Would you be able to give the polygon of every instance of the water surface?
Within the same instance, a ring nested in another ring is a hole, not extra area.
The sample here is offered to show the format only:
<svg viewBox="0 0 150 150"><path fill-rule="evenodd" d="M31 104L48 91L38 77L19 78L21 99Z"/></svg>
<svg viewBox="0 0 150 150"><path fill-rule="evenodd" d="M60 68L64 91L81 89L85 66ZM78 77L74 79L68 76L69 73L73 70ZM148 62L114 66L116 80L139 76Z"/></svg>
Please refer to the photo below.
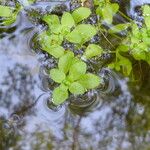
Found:
<svg viewBox="0 0 150 150"><path fill-rule="evenodd" d="M68 100L72 103L68 103L68 102L61 106L57 107L52 106L49 101L51 100L51 91L52 85L45 70L53 65L52 59L46 54L38 50L34 42L36 35L43 30L44 26L40 23L38 15L52 10L53 7L59 4L67 6L64 9L70 9L70 2L58 1L37 2L33 5L28 5L26 0L18 0L27 8L19 14L16 22L12 25L8 27L0 27L0 96L0 150L149 150L150 148L150 67L144 63L140 74L142 79L140 83L136 84L132 82L127 78L107 68L100 68L99 73L104 79L105 83L103 88L91 91L87 94L80 97L71 96ZM122 0L120 2L126 14L135 19L139 18L136 8L146 3L150 3L149 0L141 1L134 0L126 3ZM34 11L38 14L33 17L32 14Z"/></svg>

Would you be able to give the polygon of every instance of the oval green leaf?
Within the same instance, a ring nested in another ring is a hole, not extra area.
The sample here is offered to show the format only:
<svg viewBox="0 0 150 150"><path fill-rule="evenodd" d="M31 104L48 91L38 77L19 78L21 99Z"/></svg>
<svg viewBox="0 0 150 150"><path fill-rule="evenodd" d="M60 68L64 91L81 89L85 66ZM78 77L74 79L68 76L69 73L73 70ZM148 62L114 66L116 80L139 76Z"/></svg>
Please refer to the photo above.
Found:
<svg viewBox="0 0 150 150"><path fill-rule="evenodd" d="M108 24L112 24L114 13L115 15L119 8L119 5L115 3L113 4L109 3L106 5L107 6L103 8L101 12L103 13L101 13L102 15L103 21Z"/></svg>
<svg viewBox="0 0 150 150"><path fill-rule="evenodd" d="M60 58L58 64L58 68L66 74L69 70L72 63L72 61L74 57L74 53L70 51L68 51L61 57Z"/></svg>
<svg viewBox="0 0 150 150"><path fill-rule="evenodd" d="M49 25L47 26L51 27L51 25L59 25L60 24L59 17L56 15L46 15L43 17L43 21L44 21Z"/></svg>
<svg viewBox="0 0 150 150"><path fill-rule="evenodd" d="M82 41L82 39L78 31L74 30L66 36L66 38L69 42L74 43L81 43Z"/></svg>
<svg viewBox="0 0 150 150"><path fill-rule="evenodd" d="M66 27L72 28L75 24L75 22L71 14L67 12L65 12L62 17L61 20L61 24L64 26L68 26Z"/></svg>
<svg viewBox="0 0 150 150"><path fill-rule="evenodd" d="M127 24L119 24L112 27L107 31L110 33L118 33L127 29L130 25L130 23L125 23Z"/></svg>
<svg viewBox="0 0 150 150"><path fill-rule="evenodd" d="M61 83L66 77L65 73L58 69L51 69L50 71L50 75L51 79L58 83Z"/></svg>
<svg viewBox="0 0 150 150"><path fill-rule="evenodd" d="M100 83L100 77L97 76L93 74L89 73L84 75L80 78L79 82L84 88L89 89L93 89L97 87L98 87L98 86Z"/></svg>
<svg viewBox="0 0 150 150"><path fill-rule="evenodd" d="M80 24L82 25L78 25L75 29L78 33L79 31L79 33L82 38L82 43L84 43L91 39L97 32L94 26L93 26L89 24Z"/></svg>
<svg viewBox="0 0 150 150"><path fill-rule="evenodd" d="M144 21L146 25L147 28L150 29L150 6L146 5L144 6L143 7L143 11Z"/></svg>
<svg viewBox="0 0 150 150"><path fill-rule="evenodd" d="M74 82L70 85L69 90L72 94L76 94L76 95L80 94L84 94L86 90L85 89L81 84L77 82Z"/></svg>
<svg viewBox="0 0 150 150"><path fill-rule="evenodd" d="M89 17L91 13L91 10L89 8L83 7L79 7L79 8L75 10L72 14L73 17L76 23L77 23Z"/></svg>
<svg viewBox="0 0 150 150"><path fill-rule="evenodd" d="M77 63L72 64L69 70L69 80L70 78L73 82L74 81L80 78L82 74L83 76L86 72L86 68L87 69L86 63L85 63L80 60L76 62Z"/></svg>
<svg viewBox="0 0 150 150"><path fill-rule="evenodd" d="M52 96L52 100L55 105L59 105L63 103L64 101L65 103L65 101L68 97L68 92L67 88L63 88L65 87L61 85L60 86L54 89Z"/></svg>
<svg viewBox="0 0 150 150"><path fill-rule="evenodd" d="M96 31L95 27L91 26L93 25L87 24L80 24L82 25L78 25L71 33L66 36L66 39L71 42L74 43L82 44L88 41L95 35L97 31Z"/></svg>
<svg viewBox="0 0 150 150"><path fill-rule="evenodd" d="M65 51L63 47L58 45L53 45L51 46L47 49L44 51L48 52L48 53L56 58L58 58L62 56L63 56L64 52Z"/></svg>
<svg viewBox="0 0 150 150"><path fill-rule="evenodd" d="M14 9L13 7L5 6L0 5L0 17L10 17L14 14L12 14Z"/></svg>
<svg viewBox="0 0 150 150"><path fill-rule="evenodd" d="M58 35L54 34L48 35L47 32L44 31L44 32L39 35L39 40L42 47L45 51L49 50L52 45L61 45L63 41L63 36L62 35Z"/></svg>
<svg viewBox="0 0 150 150"><path fill-rule="evenodd" d="M96 56L101 56L101 55L103 51L103 49L99 46L95 44L90 44L86 49L84 55L85 58L88 59L89 59Z"/></svg>

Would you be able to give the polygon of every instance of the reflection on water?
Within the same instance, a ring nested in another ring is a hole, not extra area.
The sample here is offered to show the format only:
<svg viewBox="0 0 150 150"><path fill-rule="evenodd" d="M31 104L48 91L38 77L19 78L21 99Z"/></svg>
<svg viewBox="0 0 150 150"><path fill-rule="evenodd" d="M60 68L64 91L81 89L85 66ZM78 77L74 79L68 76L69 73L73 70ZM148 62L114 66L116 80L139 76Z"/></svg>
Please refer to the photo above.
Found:
<svg viewBox="0 0 150 150"><path fill-rule="evenodd" d="M51 68L54 62L45 53L35 51L33 48L32 41L35 34L41 31L41 25L36 23L37 20L35 20L29 15L31 23L28 21L25 14L29 12L23 12L19 14L17 21L13 25L7 28L4 32L0 31L0 36L4 38L0 40L0 125L0 150L6 150L10 149L15 150L74 150L144 150L150 150L150 95L149 91L150 87L150 68L145 64L141 74L142 81L136 86L125 78L121 77L111 70L104 68L99 71L99 73L103 78L103 85L96 90L93 90L79 97L71 96L69 100L63 105L58 107L51 105L51 91L54 85L48 77L46 67ZM51 6L49 2L47 3L43 3L43 10L47 7ZM41 2L32 6L35 8L41 6ZM137 5L132 5L131 8L133 8ZM57 3L52 3L53 7ZM131 10L130 13L134 14Z"/></svg>

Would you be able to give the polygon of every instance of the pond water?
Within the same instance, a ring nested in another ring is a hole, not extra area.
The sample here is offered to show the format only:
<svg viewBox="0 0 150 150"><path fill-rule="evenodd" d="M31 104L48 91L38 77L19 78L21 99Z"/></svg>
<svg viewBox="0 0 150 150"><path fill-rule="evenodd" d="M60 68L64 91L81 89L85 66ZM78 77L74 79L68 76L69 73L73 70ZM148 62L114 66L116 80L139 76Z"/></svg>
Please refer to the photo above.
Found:
<svg viewBox="0 0 150 150"><path fill-rule="evenodd" d="M0 150L149 150L150 148L150 67L144 63L140 71L140 75L142 79L138 84L132 82L127 78L107 68L100 69L99 74L104 77L104 87L101 89L91 91L87 94L80 97L71 96L68 100L72 103L67 102L61 106L57 107L53 106L49 101L51 98L51 82L45 70L46 67L50 67L53 63L46 53L36 50L37 46L35 43L36 35L43 30L44 25L39 22L38 15L47 11L51 11L55 5L65 6L61 8L69 9L72 7L69 1L37 1L34 5L28 6L26 0L18 0L27 8L19 14L15 23L8 27L0 26L0 110ZM120 0L120 5L123 11L131 17L134 18L139 18L136 8L146 3L150 3L150 0L132 0L130 1ZM36 11L35 16L31 15Z"/></svg>

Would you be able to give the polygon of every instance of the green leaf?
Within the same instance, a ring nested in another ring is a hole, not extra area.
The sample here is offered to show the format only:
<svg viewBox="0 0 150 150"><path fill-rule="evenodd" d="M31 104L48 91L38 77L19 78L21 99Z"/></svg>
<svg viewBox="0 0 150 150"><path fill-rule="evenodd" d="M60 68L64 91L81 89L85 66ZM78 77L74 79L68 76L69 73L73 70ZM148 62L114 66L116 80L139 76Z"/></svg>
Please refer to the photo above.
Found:
<svg viewBox="0 0 150 150"><path fill-rule="evenodd" d="M117 51L126 52L130 51L129 50L129 46L122 44L117 47Z"/></svg>
<svg viewBox="0 0 150 150"><path fill-rule="evenodd" d="M121 56L118 52L117 57L119 60L117 63L116 61L115 68L118 72L121 68L122 67L123 74L128 76L129 75L130 75L132 68L132 64L130 60L129 59L122 56Z"/></svg>
<svg viewBox="0 0 150 150"><path fill-rule="evenodd" d="M58 45L53 45L49 47L47 48L49 49L45 49L46 53L47 51L48 53L56 58L58 58L62 56L63 56L64 52L65 51L63 47Z"/></svg>
<svg viewBox="0 0 150 150"><path fill-rule="evenodd" d="M66 27L72 28L75 24L75 22L71 14L67 12L65 12L62 17L61 20L61 24L64 26L68 26Z"/></svg>
<svg viewBox="0 0 150 150"><path fill-rule="evenodd" d="M48 47L51 40L50 36L48 36L46 31L45 31L40 34L39 35L39 41L42 47L43 48L44 48Z"/></svg>
<svg viewBox="0 0 150 150"><path fill-rule="evenodd" d="M106 5L107 6L103 8L102 11L102 17L104 22L108 24L112 24L114 13L115 15L119 8L119 5L115 3L112 4L110 3Z"/></svg>
<svg viewBox="0 0 150 150"><path fill-rule="evenodd" d="M74 82L70 85L69 90L70 92L74 94L78 94L76 95L80 94L84 94L86 90L85 89L81 84L77 82Z"/></svg>
<svg viewBox="0 0 150 150"><path fill-rule="evenodd" d="M143 14L145 23L148 29L150 29L150 6L146 5L144 6L143 7Z"/></svg>
<svg viewBox="0 0 150 150"><path fill-rule="evenodd" d="M146 43L144 42L142 42L138 44L138 49L140 49L140 51L150 52L149 51L149 49Z"/></svg>
<svg viewBox="0 0 150 150"><path fill-rule="evenodd" d="M69 80L70 78L73 82L74 81L80 78L82 74L83 76L86 72L86 68L87 69L86 63L85 63L80 60L81 61L77 61L77 62L72 64L69 70Z"/></svg>
<svg viewBox="0 0 150 150"><path fill-rule="evenodd" d="M2 23L2 25L6 26L10 25L16 21L16 15L12 16L11 18L5 19Z"/></svg>
<svg viewBox="0 0 150 150"><path fill-rule="evenodd" d="M146 58L146 53L144 51L140 51L142 50L137 48L133 50L132 49L131 53L134 58L134 59L139 60L145 60Z"/></svg>
<svg viewBox="0 0 150 150"><path fill-rule="evenodd" d="M146 36L144 37L143 38L143 43L145 43L145 45L150 45L150 36ZM148 50L148 47L147 48Z"/></svg>
<svg viewBox="0 0 150 150"><path fill-rule="evenodd" d="M82 42L82 38L79 32L75 30L74 30L66 36L66 38L69 42L74 43L81 43Z"/></svg>
<svg viewBox="0 0 150 150"><path fill-rule="evenodd" d="M150 53L147 53L147 55L146 60L149 65L150 65Z"/></svg>
<svg viewBox="0 0 150 150"><path fill-rule="evenodd" d="M5 6L0 5L0 17L10 17L14 14L13 13L14 8L13 7Z"/></svg>
<svg viewBox="0 0 150 150"><path fill-rule="evenodd" d="M104 0L94 0L94 5L96 6L97 5L101 5L99 4L104 3Z"/></svg>
<svg viewBox="0 0 150 150"><path fill-rule="evenodd" d="M97 76L93 74L89 73L84 75L83 75L78 82L85 88L88 89L93 89L97 87L98 87L98 86L100 83L100 78Z"/></svg>
<svg viewBox="0 0 150 150"><path fill-rule="evenodd" d="M69 70L72 63L72 61L74 57L74 53L70 51L68 51L61 57L60 58L58 64L58 68L66 74Z"/></svg>
<svg viewBox="0 0 150 150"><path fill-rule="evenodd" d="M44 21L48 24L49 28L49 29L52 33L59 34L61 32L62 28L61 23L60 25L59 17L56 15L46 15L43 17L43 21Z"/></svg>
<svg viewBox="0 0 150 150"><path fill-rule="evenodd" d="M51 30L49 30L53 35L53 33L56 34L60 34L63 28L64 27L60 24L58 25L51 25L49 29Z"/></svg>
<svg viewBox="0 0 150 150"><path fill-rule="evenodd" d="M64 37L65 36L69 34L70 32L70 28L66 26L62 26L61 33Z"/></svg>
<svg viewBox="0 0 150 150"><path fill-rule="evenodd" d="M58 83L61 83L66 77L65 73L58 69L51 69L50 71L50 75L51 79Z"/></svg>
<svg viewBox="0 0 150 150"><path fill-rule="evenodd" d="M111 11L114 16L118 11L119 9L119 5L116 3L112 3L110 4L111 6Z"/></svg>
<svg viewBox="0 0 150 150"><path fill-rule="evenodd" d="M83 7L79 7L79 8L75 10L72 14L73 17L76 23L77 23L89 17L91 13L91 10L89 8Z"/></svg>
<svg viewBox="0 0 150 150"><path fill-rule="evenodd" d="M46 51L49 49L51 49L49 48L53 45L61 45L63 41L63 36L62 35L58 35L54 34L48 35L47 32L44 31L44 32L39 35L39 39L43 49Z"/></svg>
<svg viewBox="0 0 150 150"><path fill-rule="evenodd" d="M71 42L73 43L77 43L82 44L88 41L96 34L96 30L95 27L91 26L93 25L87 24L80 24L82 25L78 25L71 33L66 36L66 39Z"/></svg>
<svg viewBox="0 0 150 150"><path fill-rule="evenodd" d="M132 65L130 61L128 60L130 59L121 59L123 60L119 61L119 65L122 66L123 74L128 76L128 74L129 76L132 70Z"/></svg>
<svg viewBox="0 0 150 150"><path fill-rule="evenodd" d="M141 8L143 8L143 15L146 16L150 15L150 6L149 5L145 5Z"/></svg>
<svg viewBox="0 0 150 150"><path fill-rule="evenodd" d="M125 23L127 24L119 24L112 27L107 31L110 33L118 33L127 29L130 25L130 23Z"/></svg>
<svg viewBox="0 0 150 150"><path fill-rule="evenodd" d="M113 62L109 64L108 67L108 68L113 69L115 68L115 63Z"/></svg>
<svg viewBox="0 0 150 150"><path fill-rule="evenodd" d="M52 45L61 45L63 41L63 36L61 35L57 35L54 34L50 35L51 40L50 43Z"/></svg>
<svg viewBox="0 0 150 150"><path fill-rule="evenodd" d="M132 35L136 37L139 37L139 33L140 33L139 29L136 23L133 23L132 26Z"/></svg>
<svg viewBox="0 0 150 150"><path fill-rule="evenodd" d="M65 101L68 97L68 91L66 86L62 85L60 85L60 86L54 89L52 96L53 99L52 100L55 105L59 105L63 103L64 101L65 103Z"/></svg>
<svg viewBox="0 0 150 150"><path fill-rule="evenodd" d="M60 35L56 35L52 34L50 37L47 33L48 32L44 32L39 35L39 40L43 50L47 52L51 55L55 57L56 58L57 58L61 57L64 53L64 51L65 51L63 47L60 46L61 43L63 39Z"/></svg>
<svg viewBox="0 0 150 150"><path fill-rule="evenodd" d="M79 33L82 38L82 42L84 43L91 39L97 32L95 28L96 27L91 26L93 25L87 24L80 24L82 25L78 25L75 30L79 32Z"/></svg>
<svg viewBox="0 0 150 150"><path fill-rule="evenodd" d="M47 26L51 27L51 25L60 25L60 23L59 19L57 15L46 15L43 17L43 21L44 21L49 25Z"/></svg>
<svg viewBox="0 0 150 150"><path fill-rule="evenodd" d="M86 49L84 55L87 59L89 59L96 56L101 56L101 55L103 51L103 49L99 46L95 44L90 44Z"/></svg>
<svg viewBox="0 0 150 150"><path fill-rule="evenodd" d="M49 45L61 45L63 41L63 37L64 36L60 35L53 34L48 37L50 37L50 41Z"/></svg>

